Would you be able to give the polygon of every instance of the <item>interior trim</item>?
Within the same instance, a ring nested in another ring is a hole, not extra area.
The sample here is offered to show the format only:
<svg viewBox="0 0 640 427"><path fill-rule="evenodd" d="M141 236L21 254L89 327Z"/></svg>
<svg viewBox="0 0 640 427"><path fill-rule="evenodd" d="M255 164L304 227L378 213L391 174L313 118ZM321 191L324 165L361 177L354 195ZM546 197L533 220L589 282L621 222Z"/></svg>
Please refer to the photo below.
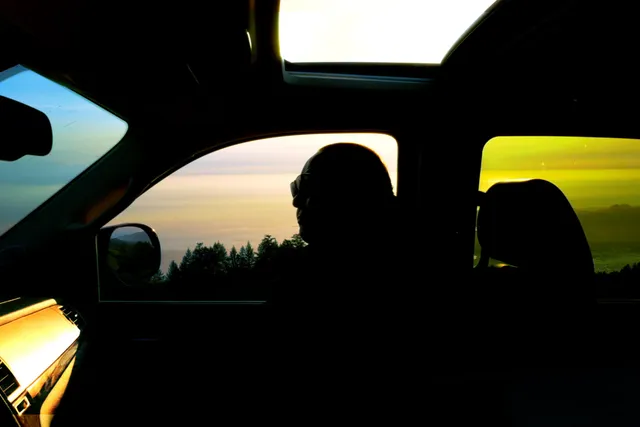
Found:
<svg viewBox="0 0 640 427"><path fill-rule="evenodd" d="M0 302L0 326L7 324L13 321L57 304L56 300L52 299L41 300L37 300L21 298L15 298L7 301Z"/></svg>
<svg viewBox="0 0 640 427"><path fill-rule="evenodd" d="M413 64L326 64L322 63L314 64L295 64L282 60L283 79L287 84L304 86L328 87L382 90L413 90L425 88L432 86L438 73L439 67L429 66L420 66Z"/></svg>

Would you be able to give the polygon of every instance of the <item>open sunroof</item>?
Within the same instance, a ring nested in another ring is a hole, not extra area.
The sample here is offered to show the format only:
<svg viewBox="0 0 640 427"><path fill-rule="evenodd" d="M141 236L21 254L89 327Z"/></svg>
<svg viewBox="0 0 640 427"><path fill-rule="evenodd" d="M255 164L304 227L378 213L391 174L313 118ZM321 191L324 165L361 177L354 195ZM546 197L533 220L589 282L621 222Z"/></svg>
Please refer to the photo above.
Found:
<svg viewBox="0 0 640 427"><path fill-rule="evenodd" d="M284 61L295 63L388 63L439 64L458 40L497 0L281 0L279 24L280 50Z"/></svg>

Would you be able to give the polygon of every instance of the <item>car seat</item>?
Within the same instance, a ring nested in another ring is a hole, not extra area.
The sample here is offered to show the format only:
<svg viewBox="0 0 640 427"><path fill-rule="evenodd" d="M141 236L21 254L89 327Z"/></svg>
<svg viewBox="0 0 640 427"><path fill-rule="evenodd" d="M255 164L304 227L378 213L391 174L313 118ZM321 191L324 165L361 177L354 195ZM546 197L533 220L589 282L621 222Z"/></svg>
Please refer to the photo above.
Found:
<svg viewBox="0 0 640 427"><path fill-rule="evenodd" d="M486 268L490 257L531 273L549 273L574 276L589 276L594 274L594 266L590 248L579 220L567 198L557 186L545 180L537 179L520 182L496 183L483 195L477 221L478 239L482 250L479 265Z"/></svg>
<svg viewBox="0 0 640 427"><path fill-rule="evenodd" d="M575 354L592 335L592 322L596 300L594 289L595 270L590 248L581 224L569 201L558 187L548 181L537 179L521 182L497 183L481 196L477 224L478 241L481 247L480 261L476 267L474 305L482 309L482 315L487 321L483 327L494 328L513 352L517 346L520 353L532 357L536 352L555 354L562 348ZM509 268L490 267L491 258L509 264Z"/></svg>

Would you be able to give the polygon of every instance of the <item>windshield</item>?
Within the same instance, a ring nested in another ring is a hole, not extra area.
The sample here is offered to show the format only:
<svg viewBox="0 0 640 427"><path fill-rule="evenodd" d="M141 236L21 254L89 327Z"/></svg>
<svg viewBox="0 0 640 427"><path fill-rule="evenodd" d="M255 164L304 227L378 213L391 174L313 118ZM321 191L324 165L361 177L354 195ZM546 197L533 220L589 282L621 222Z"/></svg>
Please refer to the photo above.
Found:
<svg viewBox="0 0 640 427"><path fill-rule="evenodd" d="M0 236L71 181L121 140L129 127L126 122L70 90L45 78L38 74L21 66L17 66L0 73L0 95L10 98L37 109L46 114L51 122L53 134L53 146L50 154L42 157L34 156L25 156L13 162L0 161Z"/></svg>

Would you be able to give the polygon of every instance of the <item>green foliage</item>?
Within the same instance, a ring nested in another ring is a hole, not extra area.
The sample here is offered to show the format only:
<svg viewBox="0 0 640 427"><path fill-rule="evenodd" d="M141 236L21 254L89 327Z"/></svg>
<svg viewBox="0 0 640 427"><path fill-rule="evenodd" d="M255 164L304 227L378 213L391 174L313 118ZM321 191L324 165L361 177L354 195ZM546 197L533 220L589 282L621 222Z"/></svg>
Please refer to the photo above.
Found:
<svg viewBox="0 0 640 427"><path fill-rule="evenodd" d="M238 249L234 246L229 250L219 241L210 246L206 246L201 242L196 243L195 247L186 250L180 262L171 261L165 275L160 271L148 271L145 279L126 284L142 285L117 292L127 292L129 298L144 298L178 300L184 299L223 300L251 300L267 298L271 282L290 272L286 265L290 262L299 262L306 245L299 236L295 235L279 244L273 236L267 234L258 245L256 251L250 241ZM115 249L108 260L119 267L119 252ZM132 247L118 250L132 251Z"/></svg>
<svg viewBox="0 0 640 427"><path fill-rule="evenodd" d="M149 283L154 284L162 283L166 280L165 276L160 269L149 279Z"/></svg>
<svg viewBox="0 0 640 427"><path fill-rule="evenodd" d="M180 277L180 271L179 267L175 261L171 261L171 262L168 268L166 276L166 280L170 282L175 282L179 281Z"/></svg>
<svg viewBox="0 0 640 427"><path fill-rule="evenodd" d="M237 249L233 245L230 251L227 262L228 269L231 270L235 270L239 268L240 266L240 258Z"/></svg>
<svg viewBox="0 0 640 427"><path fill-rule="evenodd" d="M241 247L239 254L239 258L240 268L245 270L249 270L254 267L256 258L255 253L252 246L250 242L247 242L246 246Z"/></svg>
<svg viewBox="0 0 640 427"><path fill-rule="evenodd" d="M273 260L277 254L279 247L277 240L271 235L265 235L265 236L258 246L257 258L259 262L268 262Z"/></svg>
<svg viewBox="0 0 640 427"><path fill-rule="evenodd" d="M302 238L299 234L295 234L291 237L290 241L294 248L299 249L307 246L307 244Z"/></svg>
<svg viewBox="0 0 640 427"><path fill-rule="evenodd" d="M596 290L599 297L622 298L640 298L640 263L628 264L618 271L614 272L598 272L596 275Z"/></svg>
<svg viewBox="0 0 640 427"><path fill-rule="evenodd" d="M179 294L192 296L196 298L205 298L207 294L225 292L235 295L239 292L252 292L251 298L255 298L259 291L256 287L266 289L268 281L276 279L285 272L287 262L298 262L306 244L297 234L279 244L273 236L267 235L261 240L255 252L250 241L238 250L234 245L229 252L220 241L215 243L209 248L202 243L197 243L194 249L187 249L179 266L175 261L170 264L165 277L165 281L173 290ZM197 296L194 294L189 292L198 292Z"/></svg>
<svg viewBox="0 0 640 427"><path fill-rule="evenodd" d="M188 248L185 253L179 267L181 271L185 271L188 270L192 259L192 252L190 248Z"/></svg>
<svg viewBox="0 0 640 427"><path fill-rule="evenodd" d="M184 285L195 285L200 286L214 283L214 278L222 276L226 273L227 253L225 247L220 242L216 242L213 246L207 247L202 242L198 242L193 250L188 248L179 267L179 280Z"/></svg>

